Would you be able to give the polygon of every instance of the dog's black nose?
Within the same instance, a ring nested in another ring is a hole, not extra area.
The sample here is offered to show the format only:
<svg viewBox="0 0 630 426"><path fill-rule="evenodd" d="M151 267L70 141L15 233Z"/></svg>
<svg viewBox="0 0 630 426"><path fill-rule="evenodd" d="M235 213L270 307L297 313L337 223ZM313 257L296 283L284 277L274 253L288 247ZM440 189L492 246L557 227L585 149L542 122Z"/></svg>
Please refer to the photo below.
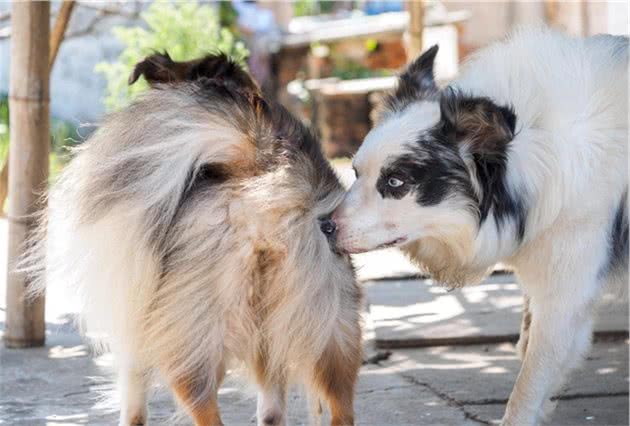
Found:
<svg viewBox="0 0 630 426"><path fill-rule="evenodd" d="M335 232L337 228L336 223L331 219L321 219L320 222L320 228L323 233L328 236L333 235Z"/></svg>

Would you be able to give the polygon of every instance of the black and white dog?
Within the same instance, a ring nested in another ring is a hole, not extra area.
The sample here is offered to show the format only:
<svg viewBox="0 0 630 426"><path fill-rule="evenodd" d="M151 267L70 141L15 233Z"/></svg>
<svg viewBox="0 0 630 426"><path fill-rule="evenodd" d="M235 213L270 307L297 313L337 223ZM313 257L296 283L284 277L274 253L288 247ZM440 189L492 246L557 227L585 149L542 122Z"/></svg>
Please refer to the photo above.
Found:
<svg viewBox="0 0 630 426"><path fill-rule="evenodd" d="M333 216L338 228L337 243L340 250L355 253L396 245L401 247L438 280L452 287L477 282L499 261L515 267L527 299L519 350L524 363L507 405L503 425L532 425L541 422L553 407L550 398L588 350L593 327L593 310L597 297L608 283L628 283L628 38L608 36L575 39L544 29L525 30L480 52L465 67L460 77L447 88L440 91L433 79L433 64L438 48L430 48L400 76L397 90L387 98L376 127L369 134L352 162L358 178Z"/></svg>

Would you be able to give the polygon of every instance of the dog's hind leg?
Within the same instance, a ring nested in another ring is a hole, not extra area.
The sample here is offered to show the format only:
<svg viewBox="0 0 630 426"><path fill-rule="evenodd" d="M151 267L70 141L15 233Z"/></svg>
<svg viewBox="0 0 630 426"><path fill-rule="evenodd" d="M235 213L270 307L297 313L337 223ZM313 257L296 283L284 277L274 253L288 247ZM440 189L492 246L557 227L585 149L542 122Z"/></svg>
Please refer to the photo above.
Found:
<svg viewBox="0 0 630 426"><path fill-rule="evenodd" d="M267 384L261 387L258 394L257 407L257 426L284 426L286 423L286 383L275 383L273 384Z"/></svg>
<svg viewBox="0 0 630 426"><path fill-rule="evenodd" d="M355 386L362 360L361 355L361 337L360 328L357 322L347 335L336 339L332 339L315 366L314 377L314 383L320 391L323 397L328 403L330 409L332 426L354 425L354 414L353 403Z"/></svg>
<svg viewBox="0 0 630 426"><path fill-rule="evenodd" d="M254 372L259 389L258 393L256 417L258 426L284 426L286 423L286 394L287 390L286 375L282 372L277 372L271 375L268 366L268 352L263 344L258 350L254 363Z"/></svg>
<svg viewBox="0 0 630 426"><path fill-rule="evenodd" d="M147 378L143 371L124 363L119 369L118 378L118 384L121 408L119 422L119 426L128 426L145 425L147 420L146 394Z"/></svg>
<svg viewBox="0 0 630 426"><path fill-rule="evenodd" d="M221 419L217 399L217 394L218 388L223 379L225 371L223 365L213 370L211 368L197 371L174 381L172 387L178 400L186 409L193 419L195 426L223 426Z"/></svg>

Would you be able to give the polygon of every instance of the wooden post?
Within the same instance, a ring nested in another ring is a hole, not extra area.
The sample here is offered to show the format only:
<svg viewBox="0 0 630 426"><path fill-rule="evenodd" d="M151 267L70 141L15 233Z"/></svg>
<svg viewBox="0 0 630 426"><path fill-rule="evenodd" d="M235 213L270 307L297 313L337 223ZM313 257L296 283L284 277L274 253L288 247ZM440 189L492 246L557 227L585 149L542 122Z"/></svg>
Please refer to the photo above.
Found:
<svg viewBox="0 0 630 426"><path fill-rule="evenodd" d="M76 3L74 0L64 0L58 13L53 30L50 36L49 68L49 72L51 72L62 41L63 41L68 24L73 10ZM9 155L7 152L7 157L0 173L0 215L2 215L4 206L8 193L8 181Z"/></svg>
<svg viewBox="0 0 630 426"><path fill-rule="evenodd" d="M423 2L422 0L409 0L407 4L407 8L409 15L409 26L407 32L407 38L406 42L407 48L407 59L409 63L421 54L423 47L423 31L424 27L423 22L424 17Z"/></svg>
<svg viewBox="0 0 630 426"><path fill-rule="evenodd" d="M559 9L559 5L557 0L544 0L544 14L546 23L551 27L556 27L558 24Z"/></svg>
<svg viewBox="0 0 630 426"><path fill-rule="evenodd" d="M45 339L44 296L31 300L24 299L28 283L25 274L14 272L15 265L24 247L24 243L33 224L32 215L37 209L41 194L45 188L49 167L49 37L50 2L14 2L12 6L12 25L9 99L10 119L10 150L8 218L9 222L7 280L7 314L4 341L7 347L26 347L43 345Z"/></svg>
<svg viewBox="0 0 630 426"><path fill-rule="evenodd" d="M589 6L588 1L582 0L580 2L581 34L584 38L590 35L590 25Z"/></svg>

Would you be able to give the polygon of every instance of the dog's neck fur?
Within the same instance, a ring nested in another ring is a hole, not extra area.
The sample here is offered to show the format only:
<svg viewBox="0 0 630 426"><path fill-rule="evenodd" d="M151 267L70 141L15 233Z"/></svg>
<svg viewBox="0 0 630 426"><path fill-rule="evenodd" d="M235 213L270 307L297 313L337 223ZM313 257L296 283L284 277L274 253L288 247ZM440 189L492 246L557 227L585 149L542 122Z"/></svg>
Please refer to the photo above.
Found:
<svg viewBox="0 0 630 426"><path fill-rule="evenodd" d="M473 227L461 229L445 238L428 238L413 242L403 247L403 251L408 253L415 260L422 259L419 266L428 273L439 283L447 287L456 288L480 282L492 271L493 266L499 262L511 263L510 259L517 254L520 245L517 237L516 226L511 223L498 230L492 215L477 229Z"/></svg>

